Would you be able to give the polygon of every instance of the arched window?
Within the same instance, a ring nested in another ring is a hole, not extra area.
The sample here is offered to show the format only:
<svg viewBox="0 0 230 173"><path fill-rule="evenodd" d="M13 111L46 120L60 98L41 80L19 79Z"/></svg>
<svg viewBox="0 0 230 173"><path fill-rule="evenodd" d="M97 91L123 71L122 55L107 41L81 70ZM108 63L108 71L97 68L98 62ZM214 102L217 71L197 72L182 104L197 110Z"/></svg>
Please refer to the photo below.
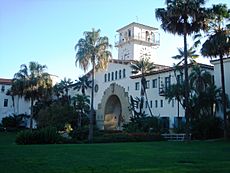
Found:
<svg viewBox="0 0 230 173"><path fill-rule="evenodd" d="M113 82L114 78L114 72L112 72L111 79Z"/></svg>
<svg viewBox="0 0 230 173"><path fill-rule="evenodd" d="M104 82L107 82L107 74L105 74L104 77Z"/></svg>
<svg viewBox="0 0 230 173"><path fill-rule="evenodd" d="M126 72L124 68L123 70L123 78L127 77L126 76Z"/></svg>
<svg viewBox="0 0 230 173"><path fill-rule="evenodd" d="M117 80L117 71L115 71L115 80Z"/></svg>
<svg viewBox="0 0 230 173"><path fill-rule="evenodd" d="M119 79L121 79L121 70L119 70Z"/></svg>
<svg viewBox="0 0 230 173"><path fill-rule="evenodd" d="M108 81L110 81L110 73L108 73Z"/></svg>

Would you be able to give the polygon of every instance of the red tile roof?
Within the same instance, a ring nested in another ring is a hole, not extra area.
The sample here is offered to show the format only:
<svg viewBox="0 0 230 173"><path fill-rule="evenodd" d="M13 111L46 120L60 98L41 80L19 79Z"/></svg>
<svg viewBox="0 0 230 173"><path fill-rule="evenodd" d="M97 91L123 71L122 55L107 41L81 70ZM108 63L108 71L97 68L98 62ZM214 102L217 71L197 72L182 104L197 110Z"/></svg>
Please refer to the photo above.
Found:
<svg viewBox="0 0 230 173"><path fill-rule="evenodd" d="M13 80L9 79L0 78L0 84L11 85L12 81Z"/></svg>

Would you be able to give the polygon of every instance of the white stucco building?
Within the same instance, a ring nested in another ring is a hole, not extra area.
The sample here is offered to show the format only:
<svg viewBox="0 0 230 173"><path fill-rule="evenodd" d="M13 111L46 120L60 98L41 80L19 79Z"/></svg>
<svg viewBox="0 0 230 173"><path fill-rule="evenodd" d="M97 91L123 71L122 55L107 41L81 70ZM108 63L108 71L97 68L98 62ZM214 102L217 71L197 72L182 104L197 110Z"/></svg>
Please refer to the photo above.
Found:
<svg viewBox="0 0 230 173"><path fill-rule="evenodd" d="M14 101L13 103L13 98L9 95L7 95L7 92L11 87L12 80L10 79L6 79L0 78L0 115L0 123L2 119L2 118L7 116L15 114L16 115L20 114L24 114L29 115L30 113L30 105L28 101L25 101L24 97L14 96Z"/></svg>
<svg viewBox="0 0 230 173"><path fill-rule="evenodd" d="M159 35L156 28L137 23L132 23L117 30L119 37L118 42L114 43L118 50L118 58L110 60L110 62L106 70L97 71L95 74L95 94L94 107L96 111L96 118L97 126L101 129L121 129L123 124L129 122L132 113L130 110L130 96L140 98L141 81L141 77L137 75L134 76L131 72L132 71L130 64L135 60L140 60L145 53L151 56L150 60L156 64L156 49L160 46ZM152 112L154 116L159 116L167 123L165 124L166 128L171 128L178 123L176 123L178 114L181 119L184 119L184 111L180 104L178 108L176 99L169 102L164 98L164 89L170 85L176 82L176 78L184 78L178 73L174 73L173 67L155 64L156 67L154 71L146 75L147 85L147 92L149 104ZM213 73L213 67L208 65L200 64L201 67ZM149 115L149 111L147 108L147 104L145 99L144 110ZM90 96L90 91L87 92Z"/></svg>
<svg viewBox="0 0 230 173"><path fill-rule="evenodd" d="M224 67L225 84L225 91L226 93L229 97L230 100L230 57L223 59ZM212 60L211 62L214 66L214 78L215 84L218 88L222 86L221 82L221 78L220 61L218 60ZM217 113L221 116L223 116L221 111L220 111ZM229 109L226 110L229 111Z"/></svg>

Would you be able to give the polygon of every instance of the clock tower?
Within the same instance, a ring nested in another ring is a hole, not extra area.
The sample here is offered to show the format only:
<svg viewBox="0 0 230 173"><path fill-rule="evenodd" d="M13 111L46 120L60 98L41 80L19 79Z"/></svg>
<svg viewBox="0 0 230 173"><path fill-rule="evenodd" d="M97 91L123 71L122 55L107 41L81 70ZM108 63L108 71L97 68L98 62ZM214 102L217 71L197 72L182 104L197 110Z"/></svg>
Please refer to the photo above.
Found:
<svg viewBox="0 0 230 173"><path fill-rule="evenodd" d="M150 61L154 60L155 53L155 49L159 47L160 43L158 29L156 28L141 24L133 22L133 23L123 27L117 31L119 35L118 41L115 43L115 47L119 48L118 49L118 59L121 60L139 60L143 55L144 54L148 54L150 57Z"/></svg>

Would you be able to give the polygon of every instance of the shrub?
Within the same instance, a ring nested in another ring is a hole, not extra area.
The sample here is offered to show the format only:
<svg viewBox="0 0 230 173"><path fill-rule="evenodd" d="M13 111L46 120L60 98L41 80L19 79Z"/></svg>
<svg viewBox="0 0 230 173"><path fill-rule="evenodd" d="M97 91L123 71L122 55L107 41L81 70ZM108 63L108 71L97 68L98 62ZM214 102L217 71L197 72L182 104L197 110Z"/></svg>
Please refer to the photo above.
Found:
<svg viewBox="0 0 230 173"><path fill-rule="evenodd" d="M29 130L22 131L17 134L16 139L16 143L19 144L48 144L61 143L62 139L60 135L57 132L56 128L50 127L46 127L48 128L45 128L33 131Z"/></svg>
<svg viewBox="0 0 230 173"><path fill-rule="evenodd" d="M21 115L15 115L9 116L2 118L2 124L3 128L4 128L8 131L14 131L20 129L25 128L24 120L23 119L27 116L23 114L19 114Z"/></svg>
<svg viewBox="0 0 230 173"><path fill-rule="evenodd" d="M123 129L124 131L129 133L138 132L143 132L148 133L146 132L157 133L161 133L165 130L163 126L162 122L159 117L132 117L129 123L123 125Z"/></svg>
<svg viewBox="0 0 230 173"><path fill-rule="evenodd" d="M63 130L66 124L68 123L72 125L72 127L76 126L77 122L77 113L75 112L73 107L68 105L69 104L63 104L54 102L53 104L52 104L48 107L43 108L39 111L35 117L35 119L39 128L49 127L50 126L58 128L56 129L59 130Z"/></svg>
<svg viewBox="0 0 230 173"><path fill-rule="evenodd" d="M192 126L192 130L191 128L192 133L192 137L195 139L210 139L222 137L223 131L222 126L223 122L222 122L221 118L217 117L205 116L198 119L194 120L193 119Z"/></svg>

